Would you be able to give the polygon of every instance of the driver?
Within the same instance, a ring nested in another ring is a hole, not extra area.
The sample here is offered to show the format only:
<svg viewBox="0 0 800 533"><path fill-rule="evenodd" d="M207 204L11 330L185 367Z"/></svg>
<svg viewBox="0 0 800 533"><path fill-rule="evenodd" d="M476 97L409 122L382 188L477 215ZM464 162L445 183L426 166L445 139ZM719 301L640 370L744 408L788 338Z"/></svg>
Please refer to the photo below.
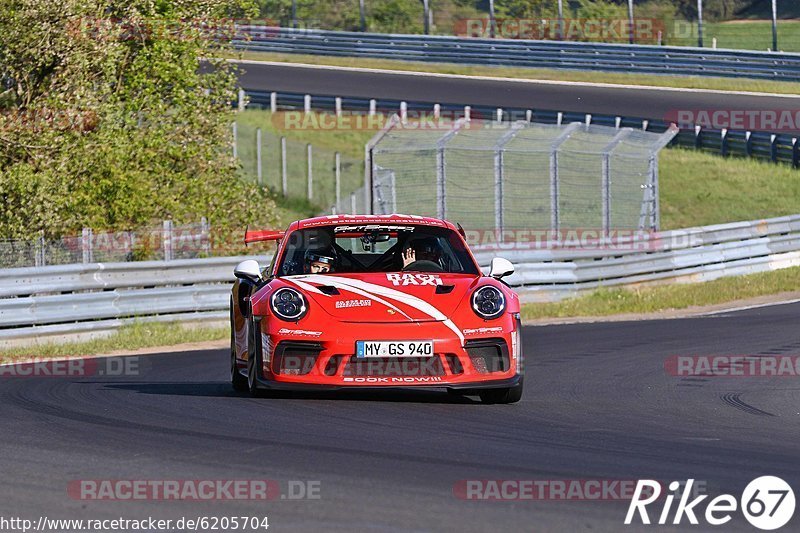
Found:
<svg viewBox="0 0 800 533"><path fill-rule="evenodd" d="M320 251L309 251L305 253L304 268L304 273L319 274L332 272L334 265L334 258L333 254L326 250Z"/></svg>
<svg viewBox="0 0 800 533"><path fill-rule="evenodd" d="M436 237L429 236L411 237L406 243L402 252L403 266L403 270L407 269L409 266L418 261L430 261L441 267L441 260L443 253L442 248Z"/></svg>

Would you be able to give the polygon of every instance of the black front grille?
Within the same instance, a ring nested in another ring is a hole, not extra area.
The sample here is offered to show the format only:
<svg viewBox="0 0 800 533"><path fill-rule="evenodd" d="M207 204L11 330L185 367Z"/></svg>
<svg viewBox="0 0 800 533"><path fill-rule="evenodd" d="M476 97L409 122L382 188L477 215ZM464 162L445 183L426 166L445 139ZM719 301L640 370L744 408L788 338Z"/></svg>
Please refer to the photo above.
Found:
<svg viewBox="0 0 800 533"><path fill-rule="evenodd" d="M507 343L502 339L498 338L489 338L466 341L465 348L476 370L480 373L505 372L510 368L510 360Z"/></svg>
<svg viewBox="0 0 800 533"><path fill-rule="evenodd" d="M400 376L404 377L425 376L441 376L446 373L440 357L418 358L407 357L403 358L358 358L352 355L344 367L343 376L391 377Z"/></svg>
<svg viewBox="0 0 800 533"><path fill-rule="evenodd" d="M278 344L274 353L271 366L273 373L287 375L306 375L314 369L319 355L322 350L322 344L312 342L290 341L283 341Z"/></svg>

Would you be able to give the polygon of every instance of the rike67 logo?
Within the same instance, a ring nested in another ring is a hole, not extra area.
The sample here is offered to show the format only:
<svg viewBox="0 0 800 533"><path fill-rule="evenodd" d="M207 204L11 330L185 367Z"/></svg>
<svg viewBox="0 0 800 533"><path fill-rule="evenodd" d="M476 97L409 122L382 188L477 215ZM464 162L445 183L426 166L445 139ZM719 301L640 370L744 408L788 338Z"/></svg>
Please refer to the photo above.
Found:
<svg viewBox="0 0 800 533"><path fill-rule="evenodd" d="M672 524L678 526L685 517L691 525L698 525L698 514L710 525L716 526L728 523L739 508L749 524L761 530L775 530L787 524L792 518L795 508L795 496L791 486L782 479L774 476L762 476L751 481L744 490L739 501L731 494L720 494L706 503L704 513L700 512L701 504L709 495L699 495L690 501L694 479L687 480L685 487L681 492L682 483L674 481L668 485L669 492L663 499L663 504L656 523L660 525ZM654 480L638 480L624 523L630 525L637 515L642 524L651 524L651 520L647 507L657 501L661 504L662 492L661 484ZM679 500L673 514L672 507L676 496Z"/></svg>

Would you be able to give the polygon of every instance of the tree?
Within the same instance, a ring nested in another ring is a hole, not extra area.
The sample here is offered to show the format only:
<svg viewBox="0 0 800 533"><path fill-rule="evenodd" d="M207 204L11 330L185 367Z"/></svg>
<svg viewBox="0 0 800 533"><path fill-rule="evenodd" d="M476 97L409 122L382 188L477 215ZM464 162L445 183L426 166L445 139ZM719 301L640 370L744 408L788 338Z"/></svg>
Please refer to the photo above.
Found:
<svg viewBox="0 0 800 533"><path fill-rule="evenodd" d="M0 76L4 87L0 104L0 237L25 237L42 230L51 237L77 232L82 227L128 229L165 218L189 222L207 214L217 229L272 218L275 204L261 192L249 191L237 176L237 165L230 152L231 101L235 100L236 74L230 62L210 58L201 68L201 58L218 57L232 31L232 18L256 14L247 0L184 0L176 3L163 0L4 0L0 12Z"/></svg>

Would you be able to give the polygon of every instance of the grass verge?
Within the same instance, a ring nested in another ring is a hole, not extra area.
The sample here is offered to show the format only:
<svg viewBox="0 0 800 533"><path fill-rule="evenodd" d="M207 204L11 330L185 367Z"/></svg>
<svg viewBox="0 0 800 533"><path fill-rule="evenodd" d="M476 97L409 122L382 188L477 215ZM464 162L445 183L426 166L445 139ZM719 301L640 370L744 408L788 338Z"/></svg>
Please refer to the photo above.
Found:
<svg viewBox="0 0 800 533"><path fill-rule="evenodd" d="M723 91L740 91L774 93L792 95L800 94L800 83L790 82L697 76L650 75L605 72L574 71L565 69L545 69L497 66L462 65L458 64L413 62L383 59L330 57L299 54L289 54L254 52L242 52L234 57L240 59L321 65L398 70L463 75L504 77L541 80L604 83L609 84L701 89Z"/></svg>
<svg viewBox="0 0 800 533"><path fill-rule="evenodd" d="M790 166L740 157L724 157L690 149L670 148L661 152L659 160L659 175L662 229L673 229L789 215L800 212L800 172Z"/></svg>
<svg viewBox="0 0 800 533"><path fill-rule="evenodd" d="M72 356L98 355L120 350L133 350L141 348L175 345L190 342L199 342L226 339L231 333L227 326L219 327L198 326L194 327L183 327L178 323L158 323L137 322L123 327L108 337L79 342L51 343L29 346L0 349L0 364L28 358L48 358Z"/></svg>
<svg viewBox="0 0 800 533"><path fill-rule="evenodd" d="M800 266L785 269L736 277L727 277L707 282L692 284L679 284L634 288L602 288L585 295L553 303L532 303L523 305L522 314L524 319L559 318L565 317L606 316L629 313L648 313L725 303L743 299L792 291L797 291L800 287Z"/></svg>

